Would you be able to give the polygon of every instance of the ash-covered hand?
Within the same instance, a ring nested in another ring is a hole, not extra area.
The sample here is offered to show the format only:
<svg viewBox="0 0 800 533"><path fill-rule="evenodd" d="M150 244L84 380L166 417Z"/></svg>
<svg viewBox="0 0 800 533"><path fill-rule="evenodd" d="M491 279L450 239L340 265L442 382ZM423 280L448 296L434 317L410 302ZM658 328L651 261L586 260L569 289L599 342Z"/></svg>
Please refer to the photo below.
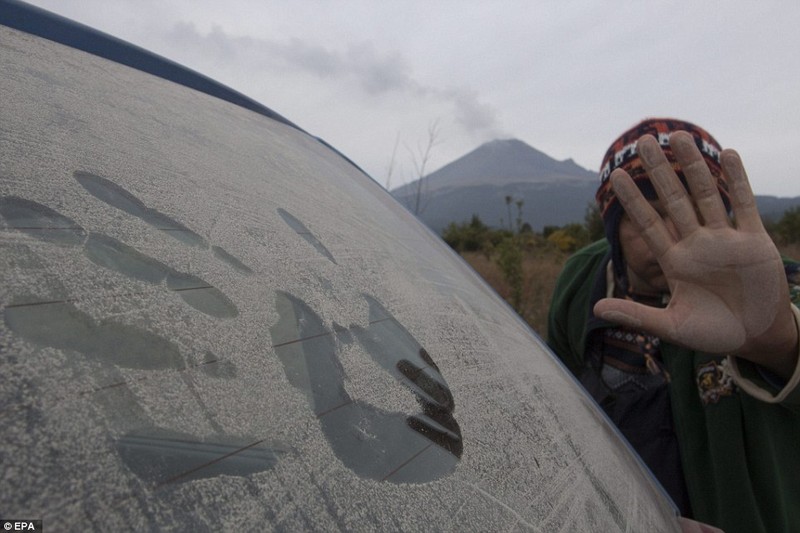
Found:
<svg viewBox="0 0 800 533"><path fill-rule="evenodd" d="M638 154L657 192L664 216L670 220L674 231L642 195L628 174L619 168L610 176L614 190L625 211L656 258L668 282L671 298L667 308L661 309L621 299L603 299L595 305L595 314L607 320L645 330L671 343L707 353L737 356L754 362L785 378L790 377L797 362L798 333L791 308L788 285L780 255L764 228L739 155L733 149L721 152L721 165L729 186L733 220L728 215L714 179L691 135L685 132L676 132L670 136L670 145L689 186L689 193L684 187L654 137L647 135L638 140Z"/></svg>

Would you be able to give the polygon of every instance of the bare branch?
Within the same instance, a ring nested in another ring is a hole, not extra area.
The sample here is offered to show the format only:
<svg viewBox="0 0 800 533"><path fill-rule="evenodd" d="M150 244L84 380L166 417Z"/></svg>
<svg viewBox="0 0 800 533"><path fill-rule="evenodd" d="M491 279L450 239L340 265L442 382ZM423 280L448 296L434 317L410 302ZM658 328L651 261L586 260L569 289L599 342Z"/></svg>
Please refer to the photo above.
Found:
<svg viewBox="0 0 800 533"><path fill-rule="evenodd" d="M391 178L393 174L395 166L396 155L398 147L400 140L400 133L398 130L396 137L390 161L387 169L386 182L385 187L388 192L391 186Z"/></svg>
<svg viewBox="0 0 800 533"><path fill-rule="evenodd" d="M433 148L442 142L439 138L440 134L439 119L429 123L427 135L427 142L424 146L419 144L417 146L417 151L416 155L407 145L406 148L412 156L412 160L417 178L417 183L413 211L415 215L419 215L423 211L425 206L422 205L422 199L425 192L424 188L427 183L426 177L426 170Z"/></svg>

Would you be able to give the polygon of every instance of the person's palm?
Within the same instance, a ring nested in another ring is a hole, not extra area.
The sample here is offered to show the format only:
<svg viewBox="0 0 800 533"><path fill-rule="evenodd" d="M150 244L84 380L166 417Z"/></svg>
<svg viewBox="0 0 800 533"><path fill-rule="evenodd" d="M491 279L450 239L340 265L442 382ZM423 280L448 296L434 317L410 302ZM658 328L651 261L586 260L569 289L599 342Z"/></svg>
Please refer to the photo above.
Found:
<svg viewBox="0 0 800 533"><path fill-rule="evenodd" d="M790 308L788 288L780 255L763 227L741 161L735 152L727 150L722 153L722 166L730 187L735 226L728 216L714 180L691 136L683 131L671 135L670 144L692 192L689 196L653 137L647 135L638 141L639 154L658 193L662 206L675 228L675 236L624 171L618 170L612 175L614 189L627 214L637 227L658 261L669 284L671 295L670 304L663 310L620 299L603 299L596 305L595 313L605 319L644 329L669 342L708 353L737 355L763 365L783 375L790 374L796 357L797 331Z"/></svg>

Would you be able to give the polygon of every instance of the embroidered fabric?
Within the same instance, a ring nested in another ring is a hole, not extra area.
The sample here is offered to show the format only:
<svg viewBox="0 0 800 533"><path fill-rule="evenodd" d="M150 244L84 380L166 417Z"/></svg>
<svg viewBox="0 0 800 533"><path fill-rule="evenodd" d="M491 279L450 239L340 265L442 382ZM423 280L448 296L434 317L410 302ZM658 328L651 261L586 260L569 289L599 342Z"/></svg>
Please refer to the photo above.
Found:
<svg viewBox="0 0 800 533"><path fill-rule="evenodd" d="M648 390L669 383L671 377L663 364L660 354L660 340L652 335L622 327L613 327L605 330L603 338L603 364L601 370L601 377L609 389L616 393L623 393L629 390Z"/></svg>

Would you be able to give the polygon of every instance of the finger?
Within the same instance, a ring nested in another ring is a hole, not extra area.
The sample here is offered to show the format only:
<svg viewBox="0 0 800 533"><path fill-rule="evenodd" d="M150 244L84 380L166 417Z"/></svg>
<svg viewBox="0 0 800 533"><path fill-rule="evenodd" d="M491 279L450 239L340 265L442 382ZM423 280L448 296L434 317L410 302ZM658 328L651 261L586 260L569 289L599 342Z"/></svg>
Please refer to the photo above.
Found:
<svg viewBox="0 0 800 533"><path fill-rule="evenodd" d="M679 517L678 520L681 527L681 533L724 533L724 531L708 524L702 523L683 517Z"/></svg>
<svg viewBox="0 0 800 533"><path fill-rule="evenodd" d="M718 189L716 181L696 144L693 136L686 132L680 131L672 134L670 138L670 146L682 170L690 189L693 201L702 217L704 223L707 227L716 228L729 227L728 215Z"/></svg>
<svg viewBox="0 0 800 533"><path fill-rule="evenodd" d="M598 301L594 307L594 314L604 320L632 328L644 330L654 335L667 338L669 331L669 322L665 318L666 310L618 298L605 298Z"/></svg>
<svg viewBox="0 0 800 533"><path fill-rule="evenodd" d="M627 173L620 169L616 169L610 176L613 189L625 212L638 230L657 260L664 255L675 243L673 236L659 214L643 196L641 192Z"/></svg>
<svg viewBox="0 0 800 533"><path fill-rule="evenodd" d="M645 135L638 140L637 150L641 160L655 188L664 209L674 224L679 236L686 236L698 229L699 225L694 206L683 185L664 154L657 140L652 135Z"/></svg>
<svg viewBox="0 0 800 533"><path fill-rule="evenodd" d="M731 203L737 227L747 232L760 232L765 231L757 207L756 202L740 157L735 150L725 149L721 155L722 171L728 181Z"/></svg>

